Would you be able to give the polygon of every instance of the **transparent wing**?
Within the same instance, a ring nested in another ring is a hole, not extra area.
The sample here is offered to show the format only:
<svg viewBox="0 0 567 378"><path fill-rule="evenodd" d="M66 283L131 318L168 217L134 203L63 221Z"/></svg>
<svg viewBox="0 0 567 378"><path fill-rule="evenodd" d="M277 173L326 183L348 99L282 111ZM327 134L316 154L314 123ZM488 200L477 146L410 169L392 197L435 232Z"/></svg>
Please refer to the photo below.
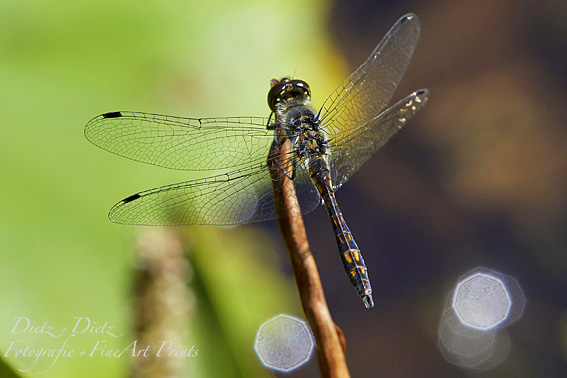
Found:
<svg viewBox="0 0 567 378"><path fill-rule="evenodd" d="M425 88L411 94L365 124L351 131L340 134L330 141L330 148L331 152L329 159L332 183L335 190L341 187L366 161L404 126L407 121L421 108L425 105L428 99L428 92Z"/></svg>
<svg viewBox="0 0 567 378"><path fill-rule="evenodd" d="M135 194L117 203L109 212L109 218L116 223L139 225L187 225L191 224L230 225L275 219L281 215L276 214L271 178L265 158L264 163L252 165L220 175L160 187ZM296 176L293 180L303 215L313 211L320 202L319 195L308 174L302 166L297 165ZM291 158L287 164L296 164Z"/></svg>
<svg viewBox="0 0 567 378"><path fill-rule="evenodd" d="M418 17L413 14L407 14L397 21L371 54L367 60L344 81L325 101L320 111L319 117L326 132L332 138L343 132L356 128L369 122L381 113L391 98L408 65L417 43L420 32L420 23Z"/></svg>
<svg viewBox="0 0 567 378"><path fill-rule="evenodd" d="M260 117L194 118L188 118L155 114L123 111L103 114L92 119L85 127L85 135L88 140L99 147L116 154L137 161L177 170L212 170L226 168L237 168L265 158L273 137L273 132L266 129L268 119Z"/></svg>

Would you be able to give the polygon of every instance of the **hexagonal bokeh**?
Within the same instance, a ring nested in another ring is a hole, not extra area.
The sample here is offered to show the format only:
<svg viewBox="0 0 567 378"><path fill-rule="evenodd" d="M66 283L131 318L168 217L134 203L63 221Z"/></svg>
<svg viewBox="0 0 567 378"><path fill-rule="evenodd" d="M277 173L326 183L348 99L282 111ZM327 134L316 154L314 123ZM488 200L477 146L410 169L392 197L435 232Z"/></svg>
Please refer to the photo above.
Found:
<svg viewBox="0 0 567 378"><path fill-rule="evenodd" d="M271 369L282 371L290 371L300 366L309 360L315 343L310 328L306 322L300 319L287 315L278 315L261 325L256 336L255 347L256 352L264 365Z"/></svg>
<svg viewBox="0 0 567 378"><path fill-rule="evenodd" d="M523 312L525 304L525 298L517 281L511 277L485 268L478 268L459 280L456 286L452 301L452 308L459 319L464 325L479 329L488 329L506 326L517 320Z"/></svg>
<svg viewBox="0 0 567 378"><path fill-rule="evenodd" d="M464 280L458 283L455 292L453 299L453 308L462 323L474 328L485 329L493 328L507 319L511 305L511 300L508 294L507 290L502 281L494 276L483 273L477 273L468 277Z"/></svg>
<svg viewBox="0 0 567 378"><path fill-rule="evenodd" d="M487 370L497 365L505 359L508 353L510 342L504 328L520 318L525 306L525 298L517 281L510 276L488 269L480 267L466 274L460 278L445 306L439 327L438 338L438 346L447 361L463 368L482 370Z"/></svg>
<svg viewBox="0 0 567 378"><path fill-rule="evenodd" d="M438 345L446 360L451 363L464 368L479 370L487 370L497 365L505 359L508 353L509 347L509 340L506 334L497 329L484 330L469 327L462 324L451 308L444 312L440 323Z"/></svg>

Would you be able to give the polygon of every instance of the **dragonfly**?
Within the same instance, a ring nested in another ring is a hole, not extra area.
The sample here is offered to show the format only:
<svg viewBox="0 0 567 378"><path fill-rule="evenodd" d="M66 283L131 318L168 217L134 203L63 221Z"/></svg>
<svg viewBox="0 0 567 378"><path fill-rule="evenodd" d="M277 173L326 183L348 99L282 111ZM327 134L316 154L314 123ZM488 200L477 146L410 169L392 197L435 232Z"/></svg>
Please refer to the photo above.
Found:
<svg viewBox="0 0 567 378"><path fill-rule="evenodd" d="M367 309L374 306L371 285L363 258L335 198L335 192L422 107L428 101L428 89L418 90L386 109L388 104L410 61L420 35L420 22L415 14L406 14L397 21L363 64L350 75L325 101L317 114L310 108L311 90L304 80L286 78L272 80L268 95L269 117L238 117L192 118L126 111L113 111L94 117L85 127L85 138L100 148L133 160L176 170L212 172L201 178L158 187L131 195L112 207L108 216L114 223L135 225L232 225L277 219L285 216L275 205L270 167L280 167L293 182L301 214L311 213L321 202L328 210L342 263L351 282ZM274 162L268 152L272 143L290 145L284 159Z"/></svg>

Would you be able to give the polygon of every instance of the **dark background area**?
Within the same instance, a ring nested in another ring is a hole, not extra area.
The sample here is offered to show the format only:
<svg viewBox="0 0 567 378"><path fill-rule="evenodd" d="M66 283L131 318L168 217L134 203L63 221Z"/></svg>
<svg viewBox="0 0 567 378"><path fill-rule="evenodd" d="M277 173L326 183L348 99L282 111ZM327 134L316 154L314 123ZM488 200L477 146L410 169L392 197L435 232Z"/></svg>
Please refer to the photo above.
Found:
<svg viewBox="0 0 567 378"><path fill-rule="evenodd" d="M567 374L566 352L567 340L567 121L567 4L559 1L460 1L408 2L336 1L328 24L332 35L353 69L359 65L396 18L409 11L418 14L422 22L422 35L413 60L393 100L426 86L431 91L429 103L336 194L349 225L365 257L375 294L376 308L352 317L352 308L361 305L342 275L323 208L305 218L308 232L334 318L346 335L348 363L353 377L460 377L471 376L504 377L561 377ZM445 299L461 275L480 265L517 278L528 301L522 318L507 329L511 344L507 360L491 370L483 373L460 369L447 363L436 346L439 323Z"/></svg>

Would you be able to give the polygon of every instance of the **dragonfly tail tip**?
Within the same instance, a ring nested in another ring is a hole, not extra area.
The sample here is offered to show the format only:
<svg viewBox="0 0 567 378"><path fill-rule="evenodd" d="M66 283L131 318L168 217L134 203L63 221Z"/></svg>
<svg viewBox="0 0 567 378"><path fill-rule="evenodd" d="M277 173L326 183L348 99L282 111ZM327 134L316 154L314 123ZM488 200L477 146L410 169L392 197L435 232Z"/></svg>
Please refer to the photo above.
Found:
<svg viewBox="0 0 567 378"><path fill-rule="evenodd" d="M365 295L362 299L366 308L369 309L374 307L374 303L373 299L371 295Z"/></svg>

